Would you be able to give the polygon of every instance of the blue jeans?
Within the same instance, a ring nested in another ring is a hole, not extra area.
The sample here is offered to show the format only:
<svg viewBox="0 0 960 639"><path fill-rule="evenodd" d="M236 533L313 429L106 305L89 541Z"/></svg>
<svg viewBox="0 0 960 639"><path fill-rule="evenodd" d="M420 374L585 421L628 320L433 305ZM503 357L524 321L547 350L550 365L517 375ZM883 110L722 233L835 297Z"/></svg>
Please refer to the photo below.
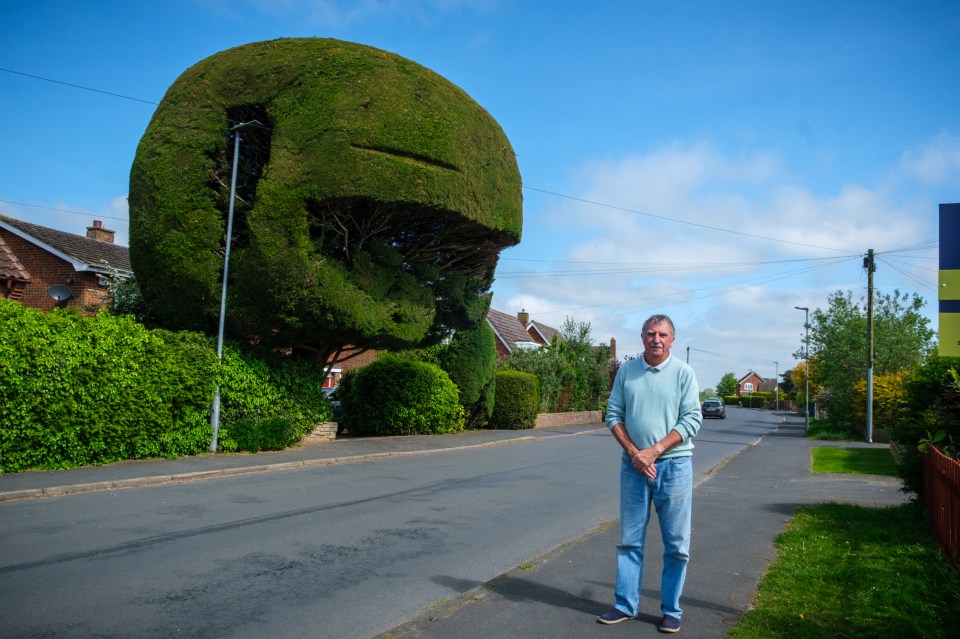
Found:
<svg viewBox="0 0 960 639"><path fill-rule="evenodd" d="M635 469L625 453L622 459L620 478L621 543L617 547L616 608L628 615L636 617L639 613L643 572L644 544L652 501L658 516L664 549L663 568L661 582L661 613L679 617L683 614L679 602L684 583L689 555L692 503L692 460L689 456L660 459L656 461L657 478L650 479Z"/></svg>

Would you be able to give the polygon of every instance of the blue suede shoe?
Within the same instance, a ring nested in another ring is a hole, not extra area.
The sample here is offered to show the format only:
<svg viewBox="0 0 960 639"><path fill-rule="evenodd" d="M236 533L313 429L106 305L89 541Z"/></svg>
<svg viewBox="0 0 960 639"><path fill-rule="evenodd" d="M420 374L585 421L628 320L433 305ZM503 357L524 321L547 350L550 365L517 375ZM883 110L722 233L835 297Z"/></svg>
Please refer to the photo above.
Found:
<svg viewBox="0 0 960 639"><path fill-rule="evenodd" d="M634 618L615 608L614 608L600 615L597 619L598 622L604 624L614 624Z"/></svg>

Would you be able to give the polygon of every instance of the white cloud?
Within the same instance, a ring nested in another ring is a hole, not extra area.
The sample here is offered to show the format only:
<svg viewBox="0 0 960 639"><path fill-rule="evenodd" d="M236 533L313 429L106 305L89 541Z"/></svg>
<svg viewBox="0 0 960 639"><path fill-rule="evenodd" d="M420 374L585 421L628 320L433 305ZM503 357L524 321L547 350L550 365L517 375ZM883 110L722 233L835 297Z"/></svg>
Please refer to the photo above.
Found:
<svg viewBox="0 0 960 639"><path fill-rule="evenodd" d="M641 352L640 325L653 312L667 312L678 327L677 356L685 358L691 347L691 360L703 386L714 386L725 371L741 375L751 370L770 377L795 365L793 353L800 349L804 314L794 306L823 307L830 292L852 289L858 299L865 285L861 257L870 248L885 251L923 242L937 235L934 211L914 192L909 200L899 199L884 186L848 184L833 193L821 194L804 185L778 162L776 153L760 152L748 157L730 157L708 143L674 143L647 153L585 162L571 177L570 198L551 200L525 231L524 244L510 253L511 257L542 257L552 246L563 247L562 262L503 263L500 274L513 270L541 270L545 277L497 280L510 294L494 300L494 307L513 313L523 307L535 318L557 327L568 316L591 323L594 340L602 343L616 336L620 356ZM900 274L885 266L879 286L903 286ZM561 271L604 270L606 275L576 276Z"/></svg>
<svg viewBox="0 0 960 639"><path fill-rule="evenodd" d="M927 184L939 184L960 177L960 136L942 133L929 142L919 148L906 151L901 158L900 167L904 174Z"/></svg>

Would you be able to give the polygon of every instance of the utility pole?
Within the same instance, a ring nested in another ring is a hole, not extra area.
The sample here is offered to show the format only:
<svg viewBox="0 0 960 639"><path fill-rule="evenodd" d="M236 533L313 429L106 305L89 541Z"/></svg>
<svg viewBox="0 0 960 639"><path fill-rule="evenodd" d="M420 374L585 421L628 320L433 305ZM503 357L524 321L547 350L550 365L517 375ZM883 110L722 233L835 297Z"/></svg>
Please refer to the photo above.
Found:
<svg viewBox="0 0 960 639"><path fill-rule="evenodd" d="M795 309L805 311L805 336L804 340L805 350L804 348L805 356L805 430L809 431L810 422L809 415L809 380L810 376L809 363L809 307L803 307L795 306Z"/></svg>
<svg viewBox="0 0 960 639"><path fill-rule="evenodd" d="M869 249L863 263L864 267L867 271L868 282L867 307L867 341L866 404L866 435L867 441L872 443L873 427L873 364L874 358L873 335L873 274L875 270L874 249Z"/></svg>
<svg viewBox="0 0 960 639"><path fill-rule="evenodd" d="M779 411L779 366L777 361L774 361L775 367L775 402L776 410Z"/></svg>

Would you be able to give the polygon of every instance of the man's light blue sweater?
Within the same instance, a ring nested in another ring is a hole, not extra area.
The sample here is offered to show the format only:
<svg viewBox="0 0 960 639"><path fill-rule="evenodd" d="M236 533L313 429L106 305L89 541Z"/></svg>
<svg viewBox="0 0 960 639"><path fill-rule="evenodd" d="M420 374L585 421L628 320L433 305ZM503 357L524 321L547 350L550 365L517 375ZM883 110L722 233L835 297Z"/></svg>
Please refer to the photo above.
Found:
<svg viewBox="0 0 960 639"><path fill-rule="evenodd" d="M608 427L612 430L618 422L624 424L629 437L638 448L649 448L665 437L672 430L676 430L682 438L682 443L663 454L662 458L691 456L693 447L692 438L696 435L702 422L698 384L692 368L685 363L671 356L658 367L647 367L641 357L622 364L616 376L607 405L606 420Z"/></svg>

